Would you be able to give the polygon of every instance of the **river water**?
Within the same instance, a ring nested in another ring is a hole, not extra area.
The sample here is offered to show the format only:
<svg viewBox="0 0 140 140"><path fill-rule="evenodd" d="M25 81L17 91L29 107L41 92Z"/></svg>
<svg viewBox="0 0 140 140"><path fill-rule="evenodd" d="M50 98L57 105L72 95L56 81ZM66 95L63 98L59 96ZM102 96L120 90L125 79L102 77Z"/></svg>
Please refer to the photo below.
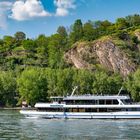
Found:
<svg viewBox="0 0 140 140"><path fill-rule="evenodd" d="M139 140L140 138L140 120L109 120L97 120L99 119L91 120L73 120L45 119L25 118L24 116L20 115L18 111L2 111L1 109L0 114L0 140L133 140Z"/></svg>

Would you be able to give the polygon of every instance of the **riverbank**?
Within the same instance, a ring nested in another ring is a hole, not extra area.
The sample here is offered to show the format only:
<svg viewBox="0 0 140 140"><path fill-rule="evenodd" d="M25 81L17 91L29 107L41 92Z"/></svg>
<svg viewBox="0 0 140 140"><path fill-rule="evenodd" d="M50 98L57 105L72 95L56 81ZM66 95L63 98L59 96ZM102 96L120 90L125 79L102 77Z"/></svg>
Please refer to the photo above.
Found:
<svg viewBox="0 0 140 140"><path fill-rule="evenodd" d="M35 110L35 108L33 107L28 107L24 108L20 107L0 107L0 110L22 110L20 109L29 110Z"/></svg>
<svg viewBox="0 0 140 140"><path fill-rule="evenodd" d="M21 110L23 108L21 107L0 107L0 110Z"/></svg>

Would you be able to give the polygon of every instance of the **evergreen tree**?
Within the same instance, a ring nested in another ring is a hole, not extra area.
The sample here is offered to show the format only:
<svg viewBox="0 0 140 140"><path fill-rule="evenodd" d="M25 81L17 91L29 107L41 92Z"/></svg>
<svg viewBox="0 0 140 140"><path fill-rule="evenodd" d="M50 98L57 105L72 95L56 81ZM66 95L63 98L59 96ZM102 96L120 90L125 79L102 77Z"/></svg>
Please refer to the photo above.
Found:
<svg viewBox="0 0 140 140"><path fill-rule="evenodd" d="M67 33L66 28L63 26L59 26L57 30L57 33L63 37L66 38L68 34Z"/></svg>
<svg viewBox="0 0 140 140"><path fill-rule="evenodd" d="M15 35L14 35L16 40L18 41L22 41L26 39L26 34L24 32L18 31L20 32L16 32Z"/></svg>
<svg viewBox="0 0 140 140"><path fill-rule="evenodd" d="M70 33L70 37L71 43L75 43L77 41L81 40L83 37L83 25L81 20L79 19L77 20L76 20L72 28L72 32Z"/></svg>

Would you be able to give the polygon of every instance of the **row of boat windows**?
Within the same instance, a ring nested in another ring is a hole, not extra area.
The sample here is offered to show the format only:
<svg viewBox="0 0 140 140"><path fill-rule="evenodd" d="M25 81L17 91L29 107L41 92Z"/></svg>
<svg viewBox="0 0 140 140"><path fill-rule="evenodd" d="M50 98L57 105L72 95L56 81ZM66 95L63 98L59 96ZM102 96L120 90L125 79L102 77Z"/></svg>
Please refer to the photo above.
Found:
<svg viewBox="0 0 140 140"><path fill-rule="evenodd" d="M64 108L66 109L62 108L39 108L38 111L53 112L115 112L120 111L118 112L123 111L140 111L140 108Z"/></svg>
<svg viewBox="0 0 140 140"><path fill-rule="evenodd" d="M115 105L119 104L118 100L69 100L65 101L67 105L71 105L72 103L72 105L76 104L83 105L88 105L86 104L91 105L89 104L94 105Z"/></svg>

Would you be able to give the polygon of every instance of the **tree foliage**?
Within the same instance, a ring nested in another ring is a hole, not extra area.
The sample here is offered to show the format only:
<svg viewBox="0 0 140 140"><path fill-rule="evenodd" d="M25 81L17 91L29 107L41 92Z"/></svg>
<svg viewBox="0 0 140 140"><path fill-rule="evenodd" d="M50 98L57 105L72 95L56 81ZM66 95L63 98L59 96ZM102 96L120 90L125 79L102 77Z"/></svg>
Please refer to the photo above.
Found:
<svg viewBox="0 0 140 140"><path fill-rule="evenodd" d="M70 39L72 43L76 43L74 42L81 40L83 37L83 25L81 20L79 19L77 19L74 24L72 28L72 31L70 35Z"/></svg>
<svg viewBox="0 0 140 140"><path fill-rule="evenodd" d="M101 21L88 20L87 22L82 22L81 19L77 19L71 26L71 28L65 28L63 25L59 26L55 34L49 36L41 35L34 39L26 38L26 33L19 31L13 36L4 36L0 41L0 94L1 104L6 106L10 106L14 105L18 102L21 103L21 101L25 100L32 105L36 102L41 101L47 101L47 96L54 96L71 94L72 89L74 86L78 86L78 89L75 94L117 94L121 86L125 83L126 90L127 94L129 91L135 101L140 101L140 97L139 92L140 92L139 77L140 72L138 71L130 76L127 81L118 74L109 73L104 71L104 69L88 70L78 70L67 64L64 60L64 55L70 48L76 46L73 44L79 41L85 41L90 42L107 35L125 43L125 46L120 46L126 54L127 56L131 57L138 68L140 64L140 55L139 51L140 45L139 39L136 35L134 31L140 28L140 15L135 14L123 18L119 18L113 23L107 20ZM96 62L94 65L100 66L99 62Z"/></svg>
<svg viewBox="0 0 140 140"><path fill-rule="evenodd" d="M131 94L132 98L136 101L140 101L140 81L139 83L140 79L140 69L138 69L133 75L129 76L126 82L125 83L126 88Z"/></svg>
<svg viewBox="0 0 140 140"><path fill-rule="evenodd" d="M16 32L14 36L17 41L22 41L26 39L26 34L24 32L18 31L20 32Z"/></svg>
<svg viewBox="0 0 140 140"><path fill-rule="evenodd" d="M39 101L46 101L48 94L47 96L47 92L48 86L47 88L48 83L47 85L47 79L45 74L44 76L44 73L42 69L26 69L17 80L18 89L20 97L19 103L24 100L28 103L32 105Z"/></svg>
<svg viewBox="0 0 140 140"><path fill-rule="evenodd" d="M115 74L111 76L110 77L107 73L103 72L97 72L95 75L95 80L93 82L93 88L92 92L96 94L117 94L122 85L123 80L122 79L119 75L115 75Z"/></svg>
<svg viewBox="0 0 140 140"><path fill-rule="evenodd" d="M16 98L15 100L16 94L16 78L13 72L9 71L10 72L1 71L0 76L0 101L1 105L12 106L14 105L15 107L16 103Z"/></svg>

